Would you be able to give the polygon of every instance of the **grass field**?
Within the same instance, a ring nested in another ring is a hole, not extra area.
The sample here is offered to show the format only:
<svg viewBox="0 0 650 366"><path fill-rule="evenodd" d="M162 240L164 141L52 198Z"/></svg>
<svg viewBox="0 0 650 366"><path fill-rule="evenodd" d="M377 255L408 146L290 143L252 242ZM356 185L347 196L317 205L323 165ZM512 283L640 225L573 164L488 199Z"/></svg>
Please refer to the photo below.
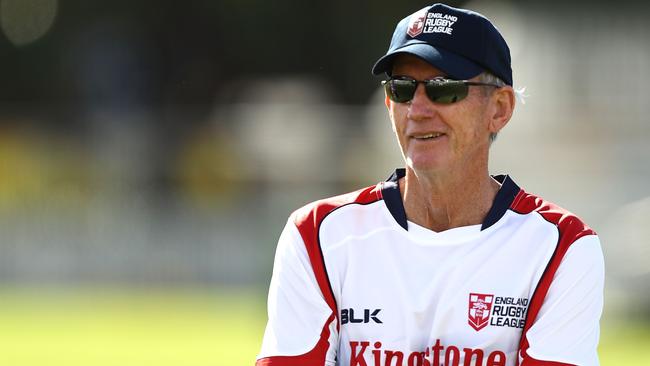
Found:
<svg viewBox="0 0 650 366"><path fill-rule="evenodd" d="M208 288L144 289L96 288L87 287L72 289L26 289L8 288L0 289L0 365L21 366L140 366L145 365L168 366L226 366L253 365L260 343L266 316L263 290L220 289ZM627 325L613 323L604 327L600 351L602 365L650 365L650 328L648 324Z"/></svg>

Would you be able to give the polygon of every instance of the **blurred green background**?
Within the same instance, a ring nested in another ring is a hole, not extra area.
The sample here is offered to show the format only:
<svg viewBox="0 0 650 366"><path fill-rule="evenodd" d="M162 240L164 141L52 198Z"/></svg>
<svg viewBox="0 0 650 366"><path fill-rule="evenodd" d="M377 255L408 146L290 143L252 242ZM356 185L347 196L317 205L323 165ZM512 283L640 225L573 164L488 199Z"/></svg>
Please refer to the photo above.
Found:
<svg viewBox="0 0 650 366"><path fill-rule="evenodd" d="M183 365L192 366L215 365L254 365L266 319L262 294L257 290L234 288L159 288L126 289L121 285L119 288L29 289L3 288L0 292L2 303L0 338L3 349L0 353L0 364L29 366L52 365L122 365L126 366L153 365L169 366ZM650 329L644 324L626 322L604 323L599 353L602 365L647 365L650 361Z"/></svg>
<svg viewBox="0 0 650 366"><path fill-rule="evenodd" d="M387 48L394 26L402 17L430 3L421 1L292 1L228 0L152 1L0 0L0 365L253 365L265 324L265 299L276 241L289 213L306 202L377 183L402 163L383 105L379 79L370 75L370 67ZM650 96L650 5L620 2L449 1L482 12L495 21L511 46L515 87L526 87L527 98L492 148L492 173L509 173L523 187L576 212L600 234L607 266L606 297L600 349L602 365L650 365L650 201L650 128L646 104Z"/></svg>

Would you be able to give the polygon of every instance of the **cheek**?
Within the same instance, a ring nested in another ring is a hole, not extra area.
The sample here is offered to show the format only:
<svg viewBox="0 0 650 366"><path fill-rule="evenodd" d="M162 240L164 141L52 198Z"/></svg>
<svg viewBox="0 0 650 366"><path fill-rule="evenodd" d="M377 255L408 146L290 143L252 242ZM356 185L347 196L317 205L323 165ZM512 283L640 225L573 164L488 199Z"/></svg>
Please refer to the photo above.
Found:
<svg viewBox="0 0 650 366"><path fill-rule="evenodd" d="M467 145L471 146L475 146L482 132L482 128L478 122L479 121L465 120L461 127L459 128L458 133L460 137L458 143L458 144L463 146Z"/></svg>
<svg viewBox="0 0 650 366"><path fill-rule="evenodd" d="M484 107L477 103L478 105L467 107L457 112L457 127L455 130L459 137L459 141L456 142L460 145L470 145L476 147L478 147L484 139L485 136L489 136L489 128L488 121L480 117L485 115L486 112Z"/></svg>

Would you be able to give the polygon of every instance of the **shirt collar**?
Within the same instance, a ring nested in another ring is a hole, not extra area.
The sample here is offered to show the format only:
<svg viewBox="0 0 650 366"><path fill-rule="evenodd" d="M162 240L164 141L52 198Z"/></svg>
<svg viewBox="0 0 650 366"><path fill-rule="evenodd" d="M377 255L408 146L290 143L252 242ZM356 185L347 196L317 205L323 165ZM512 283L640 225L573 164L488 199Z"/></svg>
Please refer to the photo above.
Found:
<svg viewBox="0 0 650 366"><path fill-rule="evenodd" d="M521 189L508 175L497 175L492 177L502 185L497 193L496 197L481 226L482 231L493 225L501 219L513 202L515 198ZM406 172L405 168L399 168L382 184L382 196L389 211L398 224L407 231L408 229L408 223L399 187L398 179L405 177Z"/></svg>

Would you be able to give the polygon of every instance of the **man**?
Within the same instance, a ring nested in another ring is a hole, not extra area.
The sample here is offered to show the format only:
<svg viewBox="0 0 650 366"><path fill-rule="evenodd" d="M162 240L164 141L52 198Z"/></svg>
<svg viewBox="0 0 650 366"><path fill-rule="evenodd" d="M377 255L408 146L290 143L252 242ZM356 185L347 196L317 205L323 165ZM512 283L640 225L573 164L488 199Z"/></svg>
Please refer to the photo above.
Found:
<svg viewBox="0 0 650 366"><path fill-rule="evenodd" d="M397 26L388 51L374 66L373 74L387 73L385 105L405 161L405 169L399 169L385 182L342 196L315 202L292 214L279 240L268 299L269 319L257 365L347 365L370 366L407 365L598 365L597 347L603 299L603 258L597 234L571 213L519 188L509 176L489 176L487 159L491 142L512 116L515 98L508 46L496 28L481 14L436 3L405 18Z"/></svg>

